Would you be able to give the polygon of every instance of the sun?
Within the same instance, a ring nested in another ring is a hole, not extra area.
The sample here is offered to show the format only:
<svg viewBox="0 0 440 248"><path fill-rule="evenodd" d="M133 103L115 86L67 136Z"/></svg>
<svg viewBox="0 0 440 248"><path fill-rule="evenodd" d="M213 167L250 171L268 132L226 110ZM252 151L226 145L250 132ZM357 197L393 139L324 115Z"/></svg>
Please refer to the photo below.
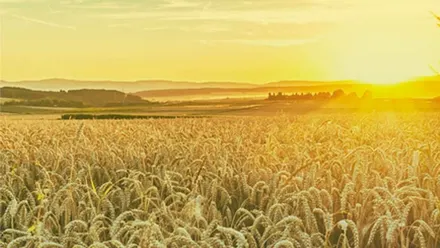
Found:
<svg viewBox="0 0 440 248"><path fill-rule="evenodd" d="M407 81L415 77L427 75L432 73L429 67L430 59L425 56L423 52L415 51L410 45L400 44L396 41L395 42L388 40L380 42L375 42L371 39L367 42L360 42L356 47L347 47L344 53L340 58L340 68L341 72L346 77L367 83L376 84L394 84Z"/></svg>
<svg viewBox="0 0 440 248"><path fill-rule="evenodd" d="M396 84L408 81L416 77L418 73L412 71L412 66L399 65L397 61L393 63L388 63L381 65L382 63L376 61L377 65L375 66L371 66L367 69L363 68L356 70L352 69L357 72L355 76L356 80L364 83L380 85ZM396 70L394 66L389 66L390 64L403 69Z"/></svg>
<svg viewBox="0 0 440 248"><path fill-rule="evenodd" d="M379 73L370 73L372 74L360 75L360 76L356 78L356 80L364 83L380 85L395 84L407 81L412 77L408 76L394 75L388 74L384 75Z"/></svg>
<svg viewBox="0 0 440 248"><path fill-rule="evenodd" d="M418 24L416 29L414 24L403 25L402 23L385 23L373 21L345 29L340 35L335 45L334 56L335 63L332 69L337 73L339 77L356 80L363 82L380 85L385 84L394 84L407 81L422 76L434 75L429 65L438 63L439 48L432 43L439 31L432 25L426 25ZM415 29L410 32L403 27L411 27ZM431 39L421 39L420 37L431 37Z"/></svg>
<svg viewBox="0 0 440 248"><path fill-rule="evenodd" d="M341 62L340 66L341 74L348 78L356 80L365 83L382 85L385 84L395 84L405 82L421 76L433 75L433 73L430 69L429 65L430 63L429 59L414 54L408 55L403 52L401 53L392 53L379 51L377 52L360 52L357 55L352 53L345 61Z"/></svg>
<svg viewBox="0 0 440 248"><path fill-rule="evenodd" d="M405 57L401 55L389 55L385 53L365 53L357 56L352 54L350 58L340 63L339 69L344 77L359 81L359 82L379 85L394 84L405 82L417 77L432 74L429 70L429 62L421 61L419 60L403 61L398 58Z"/></svg>

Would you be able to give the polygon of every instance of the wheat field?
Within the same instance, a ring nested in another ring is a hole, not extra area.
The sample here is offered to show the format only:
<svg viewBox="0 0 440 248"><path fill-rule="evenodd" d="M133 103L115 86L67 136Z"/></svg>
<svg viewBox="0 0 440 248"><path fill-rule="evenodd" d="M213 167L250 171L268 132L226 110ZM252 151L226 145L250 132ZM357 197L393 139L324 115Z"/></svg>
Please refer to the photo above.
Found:
<svg viewBox="0 0 440 248"><path fill-rule="evenodd" d="M297 116L256 117L156 120L102 120L72 121L50 120L14 120L3 118L0 124L0 247L76 247L112 248L127 247L378 247L439 247L440 207L438 196L440 191L440 114L422 113L413 114L371 113Z"/></svg>

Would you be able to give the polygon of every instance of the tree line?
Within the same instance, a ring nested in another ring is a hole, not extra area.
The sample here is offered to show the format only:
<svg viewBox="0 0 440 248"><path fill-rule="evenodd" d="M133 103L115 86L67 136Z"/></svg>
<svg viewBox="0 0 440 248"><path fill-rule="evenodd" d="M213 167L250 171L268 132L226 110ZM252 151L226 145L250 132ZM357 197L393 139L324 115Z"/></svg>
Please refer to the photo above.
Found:
<svg viewBox="0 0 440 248"><path fill-rule="evenodd" d="M275 93L269 93L267 100L333 100L337 99L341 100L372 100L373 96L371 91L366 90L360 98L354 91L348 94L346 94L342 89L338 89L331 93L330 92L304 93L293 93L289 95L281 92Z"/></svg>

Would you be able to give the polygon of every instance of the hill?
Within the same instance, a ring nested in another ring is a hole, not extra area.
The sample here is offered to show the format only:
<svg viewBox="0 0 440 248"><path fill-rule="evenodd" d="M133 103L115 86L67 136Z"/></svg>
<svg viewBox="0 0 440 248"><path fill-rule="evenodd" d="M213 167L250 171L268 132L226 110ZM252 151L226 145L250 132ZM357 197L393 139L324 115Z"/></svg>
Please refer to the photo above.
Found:
<svg viewBox="0 0 440 248"><path fill-rule="evenodd" d="M354 92L361 95L365 90L369 90L373 92L375 97L381 97L406 98L410 97L421 98L431 98L440 95L440 76L417 78L407 82L393 85L375 85L353 81L312 81L296 80L273 82L262 84L223 82L202 82L202 83L183 81L154 80L134 81L86 81L63 79L51 79L30 81L10 82L0 81L0 86L5 85L39 91L53 91L68 90L91 89L103 89L121 92L134 92L133 94L142 98L152 99L173 100L182 100L208 98L244 97L255 96L261 97L273 92L292 93L296 92L299 93L330 92L340 88L346 92Z"/></svg>
<svg viewBox="0 0 440 248"><path fill-rule="evenodd" d="M109 90L87 89L63 91L38 91L15 87L4 87L0 89L0 97L5 98L15 99L14 101L5 103L11 105L16 104L20 104L40 106L50 106L54 105L68 107L97 106L122 105L123 104L144 104L149 102L142 99L141 97L130 94L128 94L114 90Z"/></svg>

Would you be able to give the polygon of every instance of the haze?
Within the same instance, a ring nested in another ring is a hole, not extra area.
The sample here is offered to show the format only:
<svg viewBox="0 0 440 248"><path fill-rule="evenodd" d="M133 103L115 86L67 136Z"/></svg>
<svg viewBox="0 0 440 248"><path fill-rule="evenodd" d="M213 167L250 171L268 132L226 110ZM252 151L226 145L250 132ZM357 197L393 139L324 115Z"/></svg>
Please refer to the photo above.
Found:
<svg viewBox="0 0 440 248"><path fill-rule="evenodd" d="M227 81L260 83L285 79L312 80L338 80L351 79L376 83L391 83L419 76L432 75L430 65L437 66L440 55L440 33L431 12L440 13L439 0L326 0L217 1L201 0L98 1L88 0L0 0L1 26L1 51L0 78L4 80L31 80L49 78L65 78L83 80L126 80L155 79L201 81Z"/></svg>

